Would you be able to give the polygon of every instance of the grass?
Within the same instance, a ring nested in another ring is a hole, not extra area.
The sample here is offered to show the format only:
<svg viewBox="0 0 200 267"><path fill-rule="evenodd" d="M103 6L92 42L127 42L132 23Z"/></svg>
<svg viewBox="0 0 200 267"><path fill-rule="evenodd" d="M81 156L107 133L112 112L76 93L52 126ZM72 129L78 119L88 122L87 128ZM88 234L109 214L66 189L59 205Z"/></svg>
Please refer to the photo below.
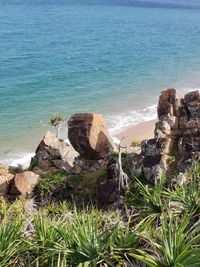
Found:
<svg viewBox="0 0 200 267"><path fill-rule="evenodd" d="M0 266L7 267L15 266L40 267L69 267L77 266L98 267L115 266L123 267L130 266L171 267L180 266L185 267L200 266L200 198L199 181L200 169L199 164L195 164L188 174L189 181L182 186L170 187L165 178L153 186L146 183L142 176L134 179L125 198L130 213L126 217L116 210L100 211L93 206L87 207L65 201L57 202L53 201L31 212L26 210L27 200L20 199L11 204L1 200L0 207ZM65 182L66 177L64 173L60 172L40 180L39 187L44 194L52 193L53 188ZM74 176L74 186L85 186L89 188L90 193L96 182L100 181L105 174L98 173L96 179L94 175L86 177Z"/></svg>
<svg viewBox="0 0 200 267"><path fill-rule="evenodd" d="M132 142L132 146L135 146L133 147L138 146L140 147L141 145L141 141L137 140L133 140Z"/></svg>

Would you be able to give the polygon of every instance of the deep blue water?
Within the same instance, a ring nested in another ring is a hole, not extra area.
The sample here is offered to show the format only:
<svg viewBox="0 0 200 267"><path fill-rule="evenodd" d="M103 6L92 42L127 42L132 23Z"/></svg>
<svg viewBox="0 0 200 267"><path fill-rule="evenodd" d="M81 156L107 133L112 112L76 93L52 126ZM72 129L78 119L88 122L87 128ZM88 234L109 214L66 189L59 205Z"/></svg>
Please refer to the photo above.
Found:
<svg viewBox="0 0 200 267"><path fill-rule="evenodd" d="M0 158L9 157L17 152L31 151L46 129L40 125L40 121L47 122L49 117L56 112L64 113L67 118L74 112L89 111L103 113L108 121L109 126L115 129L134 123L153 118L155 114L155 107L160 91L166 87L176 87L183 91L189 88L200 88L200 1L171 0L149 0L143 1L125 0L77 1L0 0Z"/></svg>

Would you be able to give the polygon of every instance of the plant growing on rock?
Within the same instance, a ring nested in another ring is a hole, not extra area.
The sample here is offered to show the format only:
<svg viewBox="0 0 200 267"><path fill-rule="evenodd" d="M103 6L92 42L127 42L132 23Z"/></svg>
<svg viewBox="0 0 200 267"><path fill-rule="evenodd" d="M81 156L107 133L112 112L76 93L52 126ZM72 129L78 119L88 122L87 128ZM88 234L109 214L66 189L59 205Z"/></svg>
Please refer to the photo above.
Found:
<svg viewBox="0 0 200 267"><path fill-rule="evenodd" d="M51 126L55 128L56 132L56 137L58 137L60 132L61 126L64 121L65 120L63 115L58 113L54 114L54 115L50 117L49 124L50 122Z"/></svg>

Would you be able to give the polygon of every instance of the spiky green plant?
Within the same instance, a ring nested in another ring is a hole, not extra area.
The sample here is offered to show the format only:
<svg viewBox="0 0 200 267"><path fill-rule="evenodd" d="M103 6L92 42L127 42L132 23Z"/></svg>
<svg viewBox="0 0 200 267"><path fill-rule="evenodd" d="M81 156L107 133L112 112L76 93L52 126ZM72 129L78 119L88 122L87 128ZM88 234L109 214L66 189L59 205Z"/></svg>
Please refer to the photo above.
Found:
<svg viewBox="0 0 200 267"><path fill-rule="evenodd" d="M35 232L34 236L30 238L29 245L32 254L34 259L32 263L33 264L40 266L47 266L51 267L56 266L58 260L62 261L59 254L56 250L56 244L58 244L61 240L61 239L58 233L55 228L57 225L61 225L62 221L51 220L47 217L43 217L43 216L39 214L38 216L38 213L35 217L33 222L34 226Z"/></svg>
<svg viewBox="0 0 200 267"><path fill-rule="evenodd" d="M86 263L90 266L95 266L104 260L104 255L108 252L109 246L109 241L113 230L108 229L104 226L100 216L96 211L81 214L75 213L74 218L71 224L66 227L60 227L56 229L63 241L57 245L57 249L62 253L62 249L68 248L69 261L72 266L77 266L80 264Z"/></svg>
<svg viewBox="0 0 200 267"><path fill-rule="evenodd" d="M139 215L143 217L145 221L153 222L157 221L157 223L159 223L159 219L162 213L165 212L166 208L166 204L163 197L164 185L164 180L162 179L153 187L147 186L149 185L144 185L140 180L136 178L136 183L137 187L139 190L139 196L142 200L140 206L140 210Z"/></svg>
<svg viewBox="0 0 200 267"><path fill-rule="evenodd" d="M180 267L178 266L187 267L191 267L200 266L200 221L192 225L191 223L192 219L192 215L186 215L181 218L176 217L170 214L166 214L161 221L161 229L157 228L157 231L155 231L155 236L150 236L146 235L144 239L147 245L144 249L136 249L136 253L129 254L129 256L133 257L138 260L145 263L147 266L156 267Z"/></svg>
<svg viewBox="0 0 200 267"><path fill-rule="evenodd" d="M22 233L23 233L23 222L18 218L17 220L9 221L6 220L1 223L0 228L0 266L2 267L6 267L17 266L18 263L26 248Z"/></svg>
<svg viewBox="0 0 200 267"><path fill-rule="evenodd" d="M182 209L180 210L184 210L190 213L200 214L200 182L198 178L195 178L195 176L192 176L190 180L187 184L185 183L181 186L176 186L175 190L173 190L167 189L164 193L165 197L168 198L169 202L174 202Z"/></svg>
<svg viewBox="0 0 200 267"><path fill-rule="evenodd" d="M138 245L140 239L134 230L128 224L125 229L123 228L119 225L114 230L112 234L111 245L111 251L107 260L107 263L110 263L111 266L125 266L127 260L126 257L126 253L131 252L133 252Z"/></svg>

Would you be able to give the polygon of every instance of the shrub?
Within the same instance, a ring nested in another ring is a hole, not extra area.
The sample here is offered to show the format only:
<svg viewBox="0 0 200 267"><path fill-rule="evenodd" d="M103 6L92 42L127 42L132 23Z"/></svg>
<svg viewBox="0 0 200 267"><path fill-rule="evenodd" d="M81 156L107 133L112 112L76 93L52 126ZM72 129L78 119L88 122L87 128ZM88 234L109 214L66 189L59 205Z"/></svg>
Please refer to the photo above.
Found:
<svg viewBox="0 0 200 267"><path fill-rule="evenodd" d="M64 120L64 116L61 114L56 113L55 115L51 116L49 122L51 125L51 126L55 128L56 132L56 137L58 137L61 125Z"/></svg>

